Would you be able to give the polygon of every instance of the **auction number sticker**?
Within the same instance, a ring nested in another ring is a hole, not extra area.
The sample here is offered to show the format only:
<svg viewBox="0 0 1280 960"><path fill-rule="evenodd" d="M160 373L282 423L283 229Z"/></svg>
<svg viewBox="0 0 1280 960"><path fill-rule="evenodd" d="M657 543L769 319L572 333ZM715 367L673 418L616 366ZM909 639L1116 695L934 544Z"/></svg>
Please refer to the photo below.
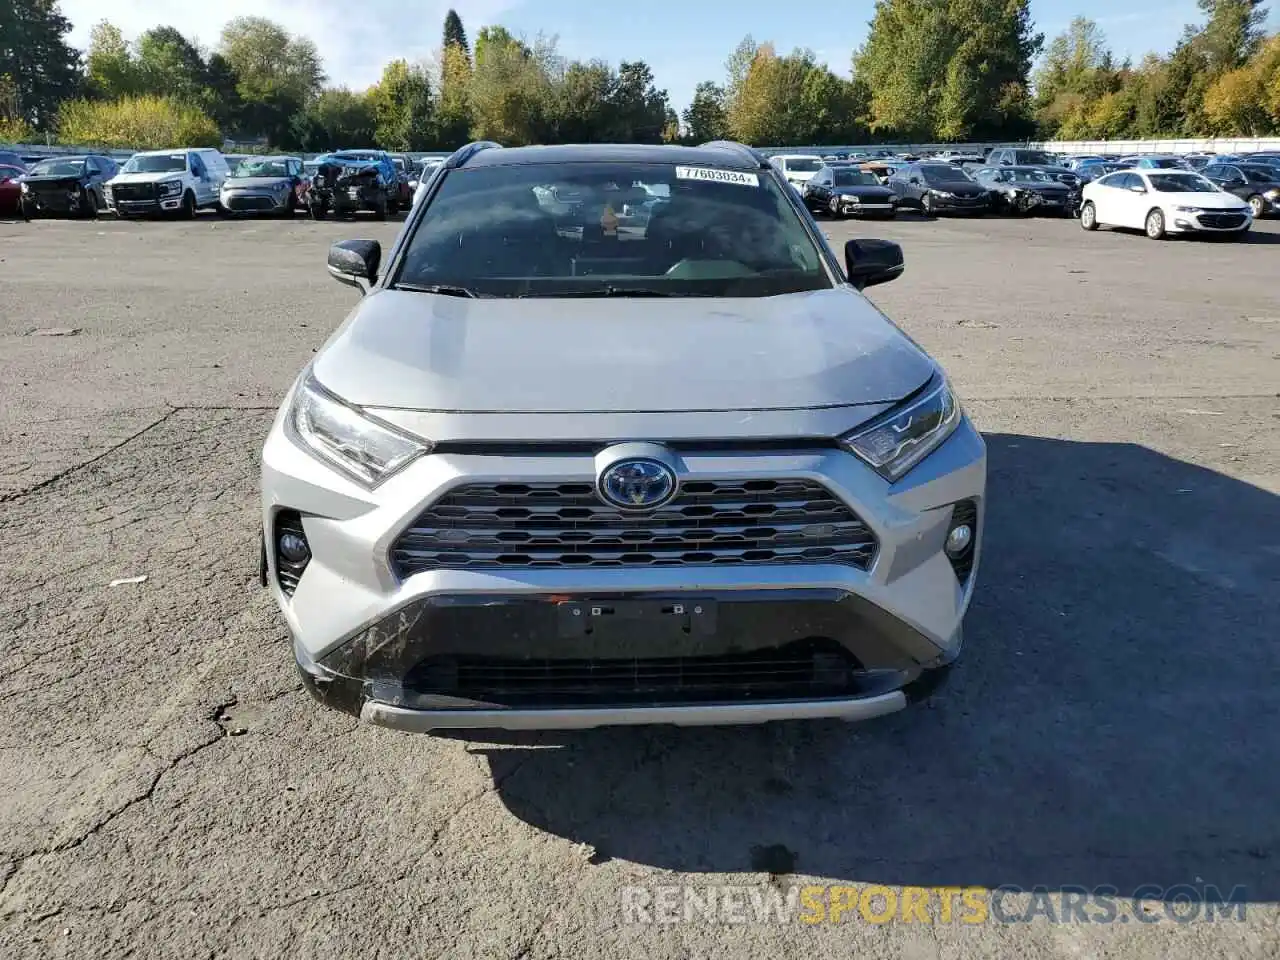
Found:
<svg viewBox="0 0 1280 960"><path fill-rule="evenodd" d="M677 179L706 181L753 187L759 187L759 180L756 174L742 171L700 167L676 166L675 171Z"/></svg>

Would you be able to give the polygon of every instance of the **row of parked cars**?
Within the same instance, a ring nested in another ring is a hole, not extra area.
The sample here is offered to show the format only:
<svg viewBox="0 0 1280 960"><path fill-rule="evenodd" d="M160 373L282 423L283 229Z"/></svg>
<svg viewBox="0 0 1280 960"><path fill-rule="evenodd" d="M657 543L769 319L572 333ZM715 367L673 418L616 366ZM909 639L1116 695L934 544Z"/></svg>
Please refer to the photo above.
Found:
<svg viewBox="0 0 1280 960"><path fill-rule="evenodd" d="M75 215L92 218L107 210L122 218L164 215L192 218L199 209L212 209L223 215L308 213L317 218L366 210L384 218L410 205L421 178L444 158L421 161L376 150L341 150L307 161L295 156L226 155L208 147L138 152L122 165L103 155L62 156L39 158L0 153L0 214L17 214L27 219L49 215Z"/></svg>
<svg viewBox="0 0 1280 960"><path fill-rule="evenodd" d="M893 217L902 209L914 209L931 216L942 213L1048 213L1061 216L1081 216L1086 230L1105 225L1139 228L1156 238L1173 233L1214 232L1243 234L1256 219L1280 213L1280 154L1214 155L1054 156L1043 151L1014 148L994 148L982 159L959 153L910 160L894 156L848 157L781 154L769 159L800 194L806 206L815 214L839 217Z"/></svg>

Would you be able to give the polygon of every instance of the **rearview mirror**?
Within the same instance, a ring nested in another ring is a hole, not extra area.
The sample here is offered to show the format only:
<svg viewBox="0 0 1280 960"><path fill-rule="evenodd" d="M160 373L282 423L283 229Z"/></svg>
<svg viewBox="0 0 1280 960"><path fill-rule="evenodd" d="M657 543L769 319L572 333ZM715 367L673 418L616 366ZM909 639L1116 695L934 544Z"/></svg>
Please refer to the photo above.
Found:
<svg viewBox="0 0 1280 960"><path fill-rule="evenodd" d="M876 239L854 239L846 242L844 250L847 277L851 285L860 290L897 279L903 272L905 267L903 251L897 243Z"/></svg>
<svg viewBox="0 0 1280 960"><path fill-rule="evenodd" d="M380 243L375 240L356 239L336 242L329 249L327 264L330 275L340 282L358 288L362 293L367 293L377 278L381 255Z"/></svg>

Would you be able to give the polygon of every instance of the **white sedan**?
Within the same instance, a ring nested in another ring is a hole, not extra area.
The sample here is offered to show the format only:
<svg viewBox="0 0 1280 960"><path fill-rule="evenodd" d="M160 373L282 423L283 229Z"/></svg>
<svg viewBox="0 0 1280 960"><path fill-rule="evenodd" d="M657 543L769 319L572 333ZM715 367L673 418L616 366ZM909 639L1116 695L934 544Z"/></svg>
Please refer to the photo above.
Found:
<svg viewBox="0 0 1280 960"><path fill-rule="evenodd" d="M1203 176L1189 171L1144 169L1115 172L1095 180L1084 187L1080 221L1083 228L1092 231L1103 225L1141 229L1152 239L1161 239L1170 234L1181 233L1225 234L1240 238L1250 229L1253 219L1249 205L1234 195L1222 190Z"/></svg>

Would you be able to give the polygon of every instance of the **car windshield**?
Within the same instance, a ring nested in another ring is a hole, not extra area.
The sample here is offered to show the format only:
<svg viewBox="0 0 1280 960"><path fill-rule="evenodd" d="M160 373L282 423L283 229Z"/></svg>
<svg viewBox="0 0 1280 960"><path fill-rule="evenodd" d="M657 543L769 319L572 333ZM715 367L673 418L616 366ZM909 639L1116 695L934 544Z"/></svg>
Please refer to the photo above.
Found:
<svg viewBox="0 0 1280 960"><path fill-rule="evenodd" d="M1023 164L1050 165L1055 165L1056 161L1047 153L1035 151L1016 151L1016 161Z"/></svg>
<svg viewBox="0 0 1280 960"><path fill-rule="evenodd" d="M285 177L289 176L287 165L284 160L276 159L250 159L241 162L235 169L233 176L239 178L268 177Z"/></svg>
<svg viewBox="0 0 1280 960"><path fill-rule="evenodd" d="M834 170L833 174L834 178L834 186L838 187L851 186L879 186L879 179L871 172L859 170Z"/></svg>
<svg viewBox="0 0 1280 960"><path fill-rule="evenodd" d="M1181 158L1169 157L1161 157L1151 159L1151 164L1154 168L1163 169L1177 169L1185 167L1185 163Z"/></svg>
<svg viewBox="0 0 1280 960"><path fill-rule="evenodd" d="M1179 174L1163 174L1151 175L1149 179L1154 189L1159 192L1177 193L1182 192L1199 192L1210 193L1219 192L1219 188L1201 175L1188 172Z"/></svg>
<svg viewBox="0 0 1280 960"><path fill-rule="evenodd" d="M950 164L923 165L920 169L922 175L927 183L934 185L953 183L967 183L971 180L962 169Z"/></svg>
<svg viewBox="0 0 1280 960"><path fill-rule="evenodd" d="M78 176L83 172L85 161L81 159L70 160L66 159L51 159L38 162L30 169L30 174L34 176Z"/></svg>
<svg viewBox="0 0 1280 960"><path fill-rule="evenodd" d="M180 172L186 169L186 154L167 154L165 155L136 155L126 162L121 172L126 173L141 173Z"/></svg>
<svg viewBox="0 0 1280 960"><path fill-rule="evenodd" d="M770 176L753 171L643 163L594 161L568 164L520 164L449 171L411 238L394 286L411 289L459 288L478 296L672 296L759 297L832 287L822 256L789 199ZM623 215L625 209L665 192L670 199L658 200L641 223Z"/></svg>
<svg viewBox="0 0 1280 960"><path fill-rule="evenodd" d="M1051 183L1056 182L1053 177L1040 170L1021 168L1015 168L1011 171L1013 175L1012 179L1018 182L1047 183Z"/></svg>
<svg viewBox="0 0 1280 960"><path fill-rule="evenodd" d="M819 158L788 158L785 162L787 170L793 172L816 172L823 164Z"/></svg>

